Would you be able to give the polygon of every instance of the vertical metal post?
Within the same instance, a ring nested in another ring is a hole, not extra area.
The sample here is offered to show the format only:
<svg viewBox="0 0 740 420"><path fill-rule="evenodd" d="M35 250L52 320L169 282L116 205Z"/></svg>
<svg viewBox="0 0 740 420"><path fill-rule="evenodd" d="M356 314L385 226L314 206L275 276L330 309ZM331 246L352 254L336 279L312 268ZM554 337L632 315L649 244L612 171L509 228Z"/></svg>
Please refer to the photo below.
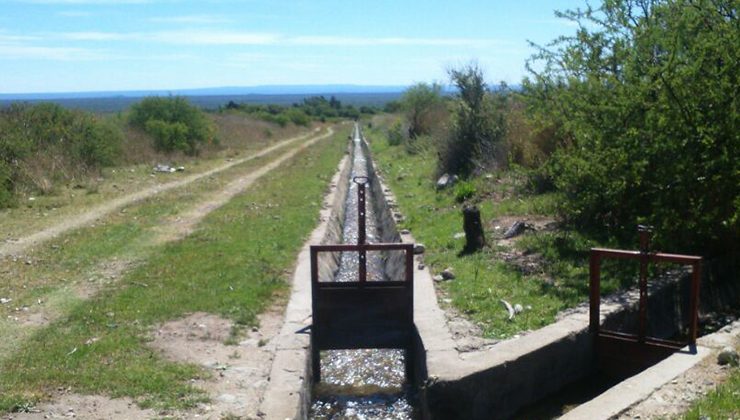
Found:
<svg viewBox="0 0 740 420"><path fill-rule="evenodd" d="M640 225L638 227L640 246L639 288L639 318L638 341L644 344L647 333L647 268L649 260L649 247L651 227Z"/></svg>
<svg viewBox="0 0 740 420"><path fill-rule="evenodd" d="M590 309L589 313L590 317L589 322L589 331L596 336L598 336L600 324L600 264L601 256L599 252L591 249L589 266L590 278Z"/></svg>
<svg viewBox="0 0 740 420"><path fill-rule="evenodd" d="M321 375L320 368L320 350L318 347L317 334L321 334L317 331L321 328L316 321L315 315L317 312L318 298L317 294L318 290L318 271L318 251L312 246L310 250L311 276L312 288L312 313L314 317L311 329L311 351L312 373L312 379L314 383L320 382Z"/></svg>
<svg viewBox="0 0 740 420"><path fill-rule="evenodd" d="M701 271L701 260L692 264L692 286L691 284L692 291L690 299L690 311L689 313L691 318L689 321L689 345L695 345L696 343L698 324L698 306L700 289Z"/></svg>
<svg viewBox="0 0 740 420"><path fill-rule="evenodd" d="M368 182L368 177L355 177L353 180L357 186L358 196L358 238L357 245L366 245L366 194L365 187ZM358 251L359 265L359 281L361 285L365 283L367 278L367 251L361 247Z"/></svg>

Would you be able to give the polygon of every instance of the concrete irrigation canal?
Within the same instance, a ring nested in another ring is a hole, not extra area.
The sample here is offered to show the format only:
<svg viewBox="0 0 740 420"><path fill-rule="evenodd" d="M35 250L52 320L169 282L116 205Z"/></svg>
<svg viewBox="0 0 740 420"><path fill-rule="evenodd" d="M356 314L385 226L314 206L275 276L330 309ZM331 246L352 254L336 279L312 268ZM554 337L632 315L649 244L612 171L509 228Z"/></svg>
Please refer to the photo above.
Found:
<svg viewBox="0 0 740 420"><path fill-rule="evenodd" d="M375 170L359 126L354 125L347 157L340 164L318 226L299 256L293 286L267 388L260 409L264 418L363 419L474 419L521 418L609 418L619 414L707 356L722 336L696 339L696 315L700 262L699 258L637 251L592 250L591 307L576 308L557 322L539 330L476 351L462 351L448 329L444 312L439 308L430 272L414 260L414 240L409 234L399 235L389 204L395 200ZM598 289L598 265L603 258L634 258L643 266L665 260L691 266L678 281L640 282L640 290L602 299ZM633 336L620 330L626 325L638 322L640 334ZM680 321L661 323L666 318Z"/></svg>

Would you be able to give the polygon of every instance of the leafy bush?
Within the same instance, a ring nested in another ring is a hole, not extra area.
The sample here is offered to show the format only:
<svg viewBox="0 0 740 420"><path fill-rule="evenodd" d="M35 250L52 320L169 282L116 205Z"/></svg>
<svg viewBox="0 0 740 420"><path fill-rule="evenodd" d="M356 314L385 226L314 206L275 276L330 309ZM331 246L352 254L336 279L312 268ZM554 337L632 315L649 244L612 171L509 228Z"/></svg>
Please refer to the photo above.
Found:
<svg viewBox="0 0 740 420"><path fill-rule="evenodd" d="M656 245L672 250L710 255L737 255L740 251L740 210L737 205L740 192L740 130L739 96L740 75L740 28L737 24L737 2L731 0L627 1L605 1L601 8L565 12L560 15L576 22L579 28L575 35L557 40L534 57L542 71L532 71L532 77L523 84L528 104L537 119L550 121L569 144L557 151L548 166L548 172L558 189L565 193L564 214L577 225L605 230L632 241L636 223L656 225Z"/></svg>
<svg viewBox="0 0 740 420"><path fill-rule="evenodd" d="M419 83L405 90L400 100L400 105L405 115L408 122L408 135L410 139L414 139L419 136L431 134L437 124L439 124L440 114L445 113L445 106L443 98L441 94L442 90L442 85L435 83L431 84Z"/></svg>
<svg viewBox="0 0 740 420"><path fill-rule="evenodd" d="M190 155L198 154L200 144L213 141L213 134L214 130L211 123L202 111L188 102L184 97L149 97L132 106L131 113L129 120L131 124L144 130L153 137L155 148L160 151L168 152L181 151Z"/></svg>
<svg viewBox="0 0 740 420"><path fill-rule="evenodd" d="M14 104L0 112L0 206L7 206L11 204L14 191L19 184L42 190L49 189L50 180L67 180L86 171L113 164L120 151L123 136L119 128L88 113L67 110L56 104L44 103L32 106L27 104Z"/></svg>
<svg viewBox="0 0 740 420"><path fill-rule="evenodd" d="M388 130L388 144L392 146L398 146L404 142L404 137L402 125L400 121L396 121Z"/></svg>
<svg viewBox="0 0 740 420"><path fill-rule="evenodd" d="M476 65L472 64L460 69L452 69L449 73L452 81L459 90L459 95L455 104L455 108L450 135L446 142L441 144L439 155L438 173L451 173L466 177L472 174L476 168L490 162L504 161L506 157L501 148L505 130L504 110L506 98L503 91L496 93L489 92L483 77L483 71Z"/></svg>

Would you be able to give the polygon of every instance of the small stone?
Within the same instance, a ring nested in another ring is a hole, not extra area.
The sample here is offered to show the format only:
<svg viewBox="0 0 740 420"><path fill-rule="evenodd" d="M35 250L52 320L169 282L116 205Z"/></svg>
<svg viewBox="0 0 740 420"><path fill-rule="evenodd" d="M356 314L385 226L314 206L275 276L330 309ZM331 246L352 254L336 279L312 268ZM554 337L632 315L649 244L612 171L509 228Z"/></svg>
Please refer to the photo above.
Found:
<svg viewBox="0 0 740 420"><path fill-rule="evenodd" d="M402 229L400 232L400 234L405 235L409 235L410 233L411 232L407 229Z"/></svg>
<svg viewBox="0 0 740 420"><path fill-rule="evenodd" d="M414 254L419 255L424 253L425 251L425 247L423 244L419 243L415 244L413 251Z"/></svg>
<svg viewBox="0 0 740 420"><path fill-rule="evenodd" d="M222 394L217 397L217 400L224 403L228 404L232 404L236 402L237 402L237 397L231 394Z"/></svg>
<svg viewBox="0 0 740 420"><path fill-rule="evenodd" d="M425 266L423 263L422 264L418 264L417 268L419 269L417 270L424 270Z"/></svg>
<svg viewBox="0 0 740 420"><path fill-rule="evenodd" d="M442 278L445 280L450 280L455 279L455 275L452 268L450 267L448 267L445 269L440 273Z"/></svg>
<svg viewBox="0 0 740 420"><path fill-rule="evenodd" d="M10 298L0 298L0 304L6 304L12 302L12 299Z"/></svg>
<svg viewBox="0 0 740 420"><path fill-rule="evenodd" d="M443 276L439 275L435 275L432 277L433 281L437 282L441 282L444 281L444 280Z"/></svg>
<svg viewBox="0 0 740 420"><path fill-rule="evenodd" d="M733 347L727 346L722 349L718 355L717 360L719 365L723 365L738 366L740 359L738 353Z"/></svg>
<svg viewBox="0 0 740 420"><path fill-rule="evenodd" d="M465 237L465 233L463 232L457 232L459 233L455 233L453 236L454 239L460 239Z"/></svg>
<svg viewBox="0 0 740 420"><path fill-rule="evenodd" d="M513 308L514 308L514 312L517 314L522 313L524 309L522 305L517 303L518 304L515 304Z"/></svg>

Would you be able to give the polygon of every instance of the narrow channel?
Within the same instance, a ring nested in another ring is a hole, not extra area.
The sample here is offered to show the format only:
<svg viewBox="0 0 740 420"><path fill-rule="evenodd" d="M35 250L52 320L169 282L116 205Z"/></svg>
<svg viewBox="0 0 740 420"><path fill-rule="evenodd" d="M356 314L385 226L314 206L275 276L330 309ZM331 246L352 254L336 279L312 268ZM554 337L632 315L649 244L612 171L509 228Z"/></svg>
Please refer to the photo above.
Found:
<svg viewBox="0 0 740 420"><path fill-rule="evenodd" d="M358 350L334 350L321 352L321 381L314 385L312 403L309 414L310 419L414 419L414 409L410 401L410 387L405 374L405 351L401 349L362 349ZM356 244L358 237L358 205L357 190L360 186L352 180L358 177L367 177L369 161L365 155L361 133L356 123L353 133L353 155L348 194L345 203L345 214L343 226L343 243ZM333 280L338 282L357 281L359 264L357 252L343 252L340 257L339 267ZM366 239L368 243L380 242L376 204L372 199L373 194L367 191L366 226ZM369 252L367 256L367 281L386 281L383 255L377 252ZM371 179L365 187L369 189L375 180Z"/></svg>

